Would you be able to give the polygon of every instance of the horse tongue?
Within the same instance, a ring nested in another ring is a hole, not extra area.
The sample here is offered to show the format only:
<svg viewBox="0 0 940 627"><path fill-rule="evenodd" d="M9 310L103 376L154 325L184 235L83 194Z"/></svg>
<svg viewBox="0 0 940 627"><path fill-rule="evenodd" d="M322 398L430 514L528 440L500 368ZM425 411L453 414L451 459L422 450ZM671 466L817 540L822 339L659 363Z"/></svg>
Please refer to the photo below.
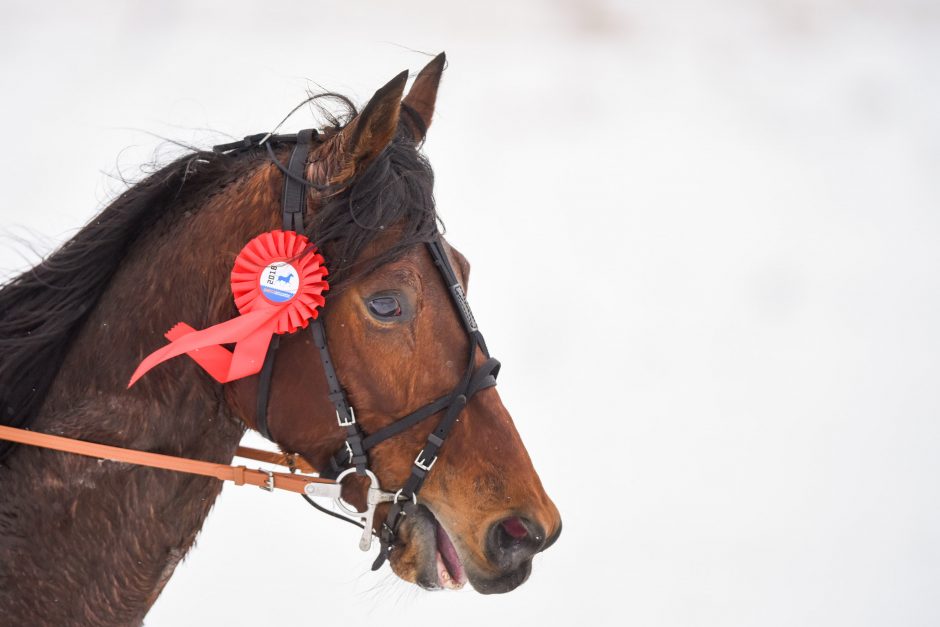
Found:
<svg viewBox="0 0 940 627"><path fill-rule="evenodd" d="M436 530L437 549L448 572L454 584L453 588L458 589L462 587L468 581L460 559L452 542L446 532L439 523Z"/></svg>

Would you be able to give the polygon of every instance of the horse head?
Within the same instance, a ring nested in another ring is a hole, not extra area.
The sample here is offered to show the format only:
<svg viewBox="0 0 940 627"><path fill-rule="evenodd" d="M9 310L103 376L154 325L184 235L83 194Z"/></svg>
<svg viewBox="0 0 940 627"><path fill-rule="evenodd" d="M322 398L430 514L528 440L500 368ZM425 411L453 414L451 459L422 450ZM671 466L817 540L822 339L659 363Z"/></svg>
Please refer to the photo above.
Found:
<svg viewBox="0 0 940 627"><path fill-rule="evenodd" d="M406 75L400 75L377 91L362 112L311 149L307 174L320 191L312 196L311 239L317 239L318 211L347 211L376 234L352 264L358 269L331 290L322 314L336 369L364 433L373 433L453 390L463 375L470 342L452 299L414 225L422 222L436 230L431 171L418 150L431 121L444 63L443 53L422 71L403 100ZM479 592L489 593L510 591L528 578L532 557L553 543L562 529L559 513L543 488L520 437L494 386L476 393L461 414L428 475L417 504L409 507L391 554L391 566L399 576L429 589L461 587L468 579ZM316 468L329 468L331 455L344 447L345 434L337 425L320 358L308 334L283 339L272 377L267 422L271 436L284 450L301 454ZM433 416L369 450L371 467L381 484L393 490L403 485L436 422ZM256 382L247 379L229 387L231 401L247 424L255 426L258 388ZM463 255L445 243L444 248L464 291L471 267ZM346 481L345 500L363 507L366 481ZM323 248L328 261L337 258L348 244L341 236ZM376 533L385 518L387 503L376 512ZM485 356L477 349L472 360L479 367ZM345 198L336 204L337 188Z"/></svg>

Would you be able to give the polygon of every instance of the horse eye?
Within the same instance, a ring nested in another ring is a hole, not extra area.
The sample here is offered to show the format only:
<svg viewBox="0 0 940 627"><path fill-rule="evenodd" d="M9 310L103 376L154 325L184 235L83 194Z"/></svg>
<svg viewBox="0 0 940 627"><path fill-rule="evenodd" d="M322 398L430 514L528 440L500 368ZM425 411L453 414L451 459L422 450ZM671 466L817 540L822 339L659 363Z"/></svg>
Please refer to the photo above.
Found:
<svg viewBox="0 0 940 627"><path fill-rule="evenodd" d="M370 312L375 316L379 318L390 318L402 316L402 310L400 304L396 298L391 296L384 296L370 299L368 305Z"/></svg>

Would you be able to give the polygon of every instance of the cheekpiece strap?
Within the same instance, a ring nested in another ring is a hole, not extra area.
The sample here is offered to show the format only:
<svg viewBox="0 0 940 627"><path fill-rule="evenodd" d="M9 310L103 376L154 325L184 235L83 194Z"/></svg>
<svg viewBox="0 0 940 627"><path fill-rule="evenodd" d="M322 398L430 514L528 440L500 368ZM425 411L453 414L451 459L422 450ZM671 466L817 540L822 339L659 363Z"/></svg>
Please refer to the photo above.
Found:
<svg viewBox="0 0 940 627"><path fill-rule="evenodd" d="M357 474L364 475L368 465L368 458L363 443L363 436L356 419L354 411L350 405L342 387L329 351L324 326L319 318L311 321L309 326L312 338L319 352L328 387L330 400L334 407L338 424L345 429L346 433L345 449L338 455L344 460L342 464L336 461L337 455L331 461L331 470L320 474L327 477L331 471L334 476L343 470L345 466L350 465L355 466Z"/></svg>

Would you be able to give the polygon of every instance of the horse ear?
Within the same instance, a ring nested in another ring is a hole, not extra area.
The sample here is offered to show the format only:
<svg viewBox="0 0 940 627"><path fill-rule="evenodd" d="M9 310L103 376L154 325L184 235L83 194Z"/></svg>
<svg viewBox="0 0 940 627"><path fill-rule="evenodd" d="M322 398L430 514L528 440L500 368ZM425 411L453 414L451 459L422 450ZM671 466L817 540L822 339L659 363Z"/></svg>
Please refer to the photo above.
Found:
<svg viewBox="0 0 940 627"><path fill-rule="evenodd" d="M331 182L342 182L350 179L384 150L394 138L399 120L402 94L408 77L408 70L399 74L375 93L363 110L338 133L330 139L330 149L335 159Z"/></svg>
<svg viewBox="0 0 940 627"><path fill-rule="evenodd" d="M424 139L427 130L431 125L438 89L446 61L446 53L442 52L426 65L418 75L403 102L406 107L406 115L403 119L409 124L416 140L420 142Z"/></svg>

